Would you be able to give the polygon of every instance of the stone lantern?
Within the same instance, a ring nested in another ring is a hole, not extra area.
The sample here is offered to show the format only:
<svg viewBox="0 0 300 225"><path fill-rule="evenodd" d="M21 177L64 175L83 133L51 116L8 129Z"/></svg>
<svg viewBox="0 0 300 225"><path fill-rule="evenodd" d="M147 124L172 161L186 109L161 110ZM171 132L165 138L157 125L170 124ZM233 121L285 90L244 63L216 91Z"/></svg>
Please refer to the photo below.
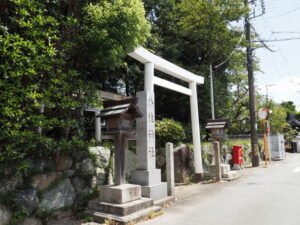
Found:
<svg viewBox="0 0 300 225"><path fill-rule="evenodd" d="M212 139L214 140L214 152L216 173L216 177L217 181L220 181L222 177L221 165L220 152L220 143L224 138L225 128L228 128L228 119L211 119L206 121L208 122L206 128L206 129L210 130L212 135ZM229 169L230 171L230 167L228 165Z"/></svg>
<svg viewBox="0 0 300 225"><path fill-rule="evenodd" d="M160 207L153 205L153 200L149 198L142 198L141 186L134 184L126 184L125 179L125 152L127 140L132 139L136 136L133 127L133 119L142 117L142 114L137 106L137 98L133 98L129 99L117 101L104 102L104 108L100 114L101 119L105 120L105 130L102 135L103 139L113 139L115 144L115 184L101 187L99 195L99 199L92 200L88 203L88 207L85 212L93 217L94 222L103 223L108 219L116 222L116 224L127 224L145 217L151 212L160 210Z"/></svg>
<svg viewBox="0 0 300 225"><path fill-rule="evenodd" d="M227 119L211 119L206 121L208 122L206 128L206 129L210 130L212 135L212 138L218 141L221 141L225 136L225 129L228 128L229 120Z"/></svg>
<svg viewBox="0 0 300 225"><path fill-rule="evenodd" d="M106 121L106 131L103 132L105 139L113 139L115 144L115 169L116 167L115 176L115 184L120 185L125 183L125 148L127 140L135 134L135 132L133 129L133 119L142 117L142 113L141 113L136 105L137 103L137 98L133 98L129 99L117 101L104 102L105 109L101 110L100 117Z"/></svg>

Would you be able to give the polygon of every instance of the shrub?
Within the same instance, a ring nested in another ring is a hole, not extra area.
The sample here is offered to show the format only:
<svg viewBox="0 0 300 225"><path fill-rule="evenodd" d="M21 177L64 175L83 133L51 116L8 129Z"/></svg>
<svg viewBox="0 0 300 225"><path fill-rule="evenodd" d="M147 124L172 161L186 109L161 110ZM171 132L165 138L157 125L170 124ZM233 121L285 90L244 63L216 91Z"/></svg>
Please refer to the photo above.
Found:
<svg viewBox="0 0 300 225"><path fill-rule="evenodd" d="M171 119L162 118L164 119L156 121L156 136L158 145L163 146L165 143L170 142L177 144L185 139L185 132L182 125L178 122L175 121Z"/></svg>

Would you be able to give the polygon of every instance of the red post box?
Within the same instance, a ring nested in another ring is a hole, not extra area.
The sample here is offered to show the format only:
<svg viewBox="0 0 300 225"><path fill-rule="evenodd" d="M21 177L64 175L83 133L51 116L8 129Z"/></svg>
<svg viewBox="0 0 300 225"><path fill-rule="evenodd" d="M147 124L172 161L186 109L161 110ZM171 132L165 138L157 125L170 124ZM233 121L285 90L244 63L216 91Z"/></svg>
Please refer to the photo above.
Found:
<svg viewBox="0 0 300 225"><path fill-rule="evenodd" d="M239 145L234 145L233 148L233 162L234 168L239 169L241 169L241 166L243 162L243 147Z"/></svg>

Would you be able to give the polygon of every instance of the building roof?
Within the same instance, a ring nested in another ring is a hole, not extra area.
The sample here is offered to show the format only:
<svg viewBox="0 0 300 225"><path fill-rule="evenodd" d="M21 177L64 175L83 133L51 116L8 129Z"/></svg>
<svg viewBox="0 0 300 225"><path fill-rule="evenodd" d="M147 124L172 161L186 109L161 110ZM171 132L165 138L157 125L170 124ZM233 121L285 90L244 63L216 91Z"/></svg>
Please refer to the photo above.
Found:
<svg viewBox="0 0 300 225"><path fill-rule="evenodd" d="M293 127L291 128L298 129L300 128L300 121L296 119L292 119L287 122Z"/></svg>

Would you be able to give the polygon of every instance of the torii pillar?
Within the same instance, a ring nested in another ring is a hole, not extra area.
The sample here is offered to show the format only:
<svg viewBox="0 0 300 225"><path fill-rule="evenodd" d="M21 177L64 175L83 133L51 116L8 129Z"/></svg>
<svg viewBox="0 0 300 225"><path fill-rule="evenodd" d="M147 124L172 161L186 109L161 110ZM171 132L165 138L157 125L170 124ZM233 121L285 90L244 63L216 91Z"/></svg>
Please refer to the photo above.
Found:
<svg viewBox="0 0 300 225"><path fill-rule="evenodd" d="M154 64L148 61L145 65L145 76L144 91L139 92L137 93L138 101L138 106L143 115L143 118L136 119L137 123L136 128L138 137L136 142L137 164L137 168L134 172L132 176L132 181L134 184L138 184L142 186L142 196L150 198L154 200L163 199L161 198L167 197L167 183L161 181L161 170L156 168L155 135L155 108L154 85L153 79L154 77Z"/></svg>

